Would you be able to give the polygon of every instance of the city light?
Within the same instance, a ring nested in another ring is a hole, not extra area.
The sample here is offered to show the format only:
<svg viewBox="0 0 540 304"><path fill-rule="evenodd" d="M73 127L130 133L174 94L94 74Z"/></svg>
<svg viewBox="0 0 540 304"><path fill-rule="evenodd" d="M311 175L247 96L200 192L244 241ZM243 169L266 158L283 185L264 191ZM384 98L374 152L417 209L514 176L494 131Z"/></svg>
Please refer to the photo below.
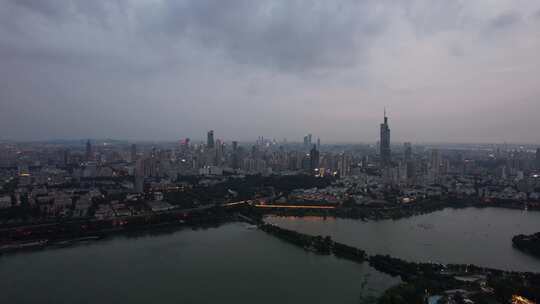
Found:
<svg viewBox="0 0 540 304"><path fill-rule="evenodd" d="M514 304L536 304L536 302L534 302L522 296L518 295L512 295L511 303Z"/></svg>
<svg viewBox="0 0 540 304"><path fill-rule="evenodd" d="M337 207L333 206L323 206L303 205L269 205L257 204L253 206L259 208L275 208L294 209L334 209Z"/></svg>

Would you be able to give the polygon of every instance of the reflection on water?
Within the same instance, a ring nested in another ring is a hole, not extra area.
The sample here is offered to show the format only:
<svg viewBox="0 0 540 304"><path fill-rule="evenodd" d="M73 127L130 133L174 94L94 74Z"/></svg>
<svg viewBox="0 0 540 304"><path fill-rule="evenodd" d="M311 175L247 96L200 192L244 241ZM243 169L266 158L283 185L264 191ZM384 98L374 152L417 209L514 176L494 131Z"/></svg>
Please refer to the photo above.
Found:
<svg viewBox="0 0 540 304"><path fill-rule="evenodd" d="M345 219L333 219L286 217L267 217L266 221L291 229L310 234L321 235L329 235L335 240L364 249L369 253L387 254L413 261L429 261L445 263L470 263L489 267L512 270L540 272L540 260L513 249L511 239L516 234L528 234L540 231L540 212L493 208L467 208L465 209L447 209L428 214L398 220L364 221Z"/></svg>

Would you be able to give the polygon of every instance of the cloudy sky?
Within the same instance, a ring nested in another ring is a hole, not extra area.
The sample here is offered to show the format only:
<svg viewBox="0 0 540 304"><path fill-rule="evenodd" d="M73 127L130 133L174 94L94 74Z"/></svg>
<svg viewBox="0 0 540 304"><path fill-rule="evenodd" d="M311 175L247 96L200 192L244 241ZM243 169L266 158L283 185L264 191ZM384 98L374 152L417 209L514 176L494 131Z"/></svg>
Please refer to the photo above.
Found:
<svg viewBox="0 0 540 304"><path fill-rule="evenodd" d="M2 0L0 6L0 139L109 138L151 140L169 140L183 137L204 138L206 130L214 129L218 138L250 140L260 135L270 138L298 140L307 132L321 137L323 142L345 142L376 141L384 107L388 108L393 141L500 142L540 142L540 0L395 0L336 1L256 0L151 0L147 1L97 0Z"/></svg>

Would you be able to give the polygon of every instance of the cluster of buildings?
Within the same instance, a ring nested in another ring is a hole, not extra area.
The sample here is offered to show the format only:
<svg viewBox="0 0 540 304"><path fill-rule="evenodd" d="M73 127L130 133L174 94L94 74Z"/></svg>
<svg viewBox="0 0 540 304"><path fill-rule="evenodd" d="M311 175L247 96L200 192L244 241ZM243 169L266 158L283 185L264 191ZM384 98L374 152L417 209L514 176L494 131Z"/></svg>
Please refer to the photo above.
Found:
<svg viewBox="0 0 540 304"><path fill-rule="evenodd" d="M459 197L468 196L476 196L488 199L517 200L538 200L540 189L540 148L535 148L516 145L450 145L428 146L424 145L415 149L411 143L405 142L397 153L392 153L390 141L390 130L388 120L385 113L383 122L380 126L379 159L379 167L382 179L376 182L386 188L397 189L404 193L416 193L411 197L448 194ZM408 201L407 197L412 195L405 195L404 198Z"/></svg>
<svg viewBox="0 0 540 304"><path fill-rule="evenodd" d="M260 136L254 143L226 142L216 137L213 129L207 132L205 142L193 142L188 138L175 142L156 143L113 141L89 141L21 143L0 142L0 211L23 205L48 216L66 215L84 217L91 209L95 215L106 217L112 215L135 214L146 208L132 207L124 202L110 203L117 195L137 195L148 201L162 202L163 198L153 193L189 190L192 184L180 180L187 176L203 176L209 178L197 182L211 185L230 178L240 178L251 174L272 175L308 174L319 177L330 176L337 178L339 186L329 192L306 190L294 194L289 200L337 203L353 197L359 203L388 200L390 192L398 203L411 203L426 198L449 197L460 198L473 197L488 201L502 200L536 202L540 201L540 148L516 145L434 145L405 143L392 145L389 120L385 113L380 128L380 140L378 144L321 144L320 137L314 142L312 134L305 135L301 143L271 140ZM111 198L106 206L95 205L101 197ZM171 208L161 203L146 209L157 210Z"/></svg>
<svg viewBox="0 0 540 304"><path fill-rule="evenodd" d="M329 186L331 187L322 188L298 189L292 192L288 195L287 200L282 202L304 205L337 205L341 203L345 200L348 195L347 192L347 188L343 187L335 186Z"/></svg>

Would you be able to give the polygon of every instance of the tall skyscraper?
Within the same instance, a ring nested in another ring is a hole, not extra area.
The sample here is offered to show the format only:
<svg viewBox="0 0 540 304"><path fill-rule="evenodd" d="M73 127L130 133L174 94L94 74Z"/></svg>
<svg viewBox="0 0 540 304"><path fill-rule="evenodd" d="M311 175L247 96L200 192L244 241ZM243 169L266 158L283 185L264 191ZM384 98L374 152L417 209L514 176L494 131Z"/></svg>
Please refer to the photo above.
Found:
<svg viewBox="0 0 540 304"><path fill-rule="evenodd" d="M308 135L304 136L303 140L304 146L305 148L310 149L312 145L312 134L306 134Z"/></svg>
<svg viewBox="0 0 540 304"><path fill-rule="evenodd" d="M65 149L64 151L63 149L63 165L65 166L69 164L70 162L70 151L69 149Z"/></svg>
<svg viewBox="0 0 540 304"><path fill-rule="evenodd" d="M143 159L137 159L135 164L134 173L134 191L137 193L141 193L143 192L145 168L144 169L144 164L145 160Z"/></svg>
<svg viewBox="0 0 540 304"><path fill-rule="evenodd" d="M180 142L179 149L181 154L185 155L189 150L190 139L188 138L184 138L186 139L180 140Z"/></svg>
<svg viewBox="0 0 540 304"><path fill-rule="evenodd" d="M432 149L431 153L430 166L431 169L437 172L439 172L441 162L440 155L438 149Z"/></svg>
<svg viewBox="0 0 540 304"><path fill-rule="evenodd" d="M135 162L137 158L137 149L135 144L133 144L132 143L130 152L131 162Z"/></svg>
<svg viewBox="0 0 540 304"><path fill-rule="evenodd" d="M537 148L536 153L536 167L539 171L540 169L540 148Z"/></svg>
<svg viewBox="0 0 540 304"><path fill-rule="evenodd" d="M406 175L407 183L411 185L415 184L416 182L416 163L412 160L410 160L406 162Z"/></svg>
<svg viewBox="0 0 540 304"><path fill-rule="evenodd" d="M412 154L412 146L410 142L405 142L404 145L404 154L405 176L405 180L406 180L408 184L413 184L415 183L416 175L416 165L413 159Z"/></svg>
<svg viewBox="0 0 540 304"><path fill-rule="evenodd" d="M214 148L214 132L215 131L211 130L209 132L208 130L207 137L207 148Z"/></svg>
<svg viewBox="0 0 540 304"><path fill-rule="evenodd" d="M320 157L319 152L316 147L316 145L313 145L313 147L310 152L310 169L313 171L318 168L319 168L319 159Z"/></svg>
<svg viewBox="0 0 540 304"><path fill-rule="evenodd" d="M92 159L92 146L90 142L90 140L88 140L86 144L86 150L85 157L87 161L93 160Z"/></svg>
<svg viewBox="0 0 540 304"><path fill-rule="evenodd" d="M338 158L337 166L338 168L339 173L341 177L345 177L350 175L351 158L350 155L343 153Z"/></svg>
<svg viewBox="0 0 540 304"><path fill-rule="evenodd" d="M429 168L429 173L430 181L433 182L437 182L439 181L441 160L439 151L437 149L433 149L431 152L431 156Z"/></svg>
<svg viewBox="0 0 540 304"><path fill-rule="evenodd" d="M216 159L214 163L218 166L221 164L223 156L224 149L224 145L221 141L220 139L217 139L215 143L215 157Z"/></svg>
<svg viewBox="0 0 540 304"><path fill-rule="evenodd" d="M386 111L384 111L384 121L380 126L380 153L381 163L382 167L386 167L390 165L391 161L390 138L390 129L388 123L388 119L386 115Z"/></svg>
<svg viewBox="0 0 540 304"><path fill-rule="evenodd" d="M412 146L410 142L405 142L404 145L404 160L406 161L410 161L412 158Z"/></svg>
<svg viewBox="0 0 540 304"><path fill-rule="evenodd" d="M231 167L234 169L238 169L240 164L239 159L238 143L237 141L233 141L232 144L232 148L231 163Z"/></svg>

